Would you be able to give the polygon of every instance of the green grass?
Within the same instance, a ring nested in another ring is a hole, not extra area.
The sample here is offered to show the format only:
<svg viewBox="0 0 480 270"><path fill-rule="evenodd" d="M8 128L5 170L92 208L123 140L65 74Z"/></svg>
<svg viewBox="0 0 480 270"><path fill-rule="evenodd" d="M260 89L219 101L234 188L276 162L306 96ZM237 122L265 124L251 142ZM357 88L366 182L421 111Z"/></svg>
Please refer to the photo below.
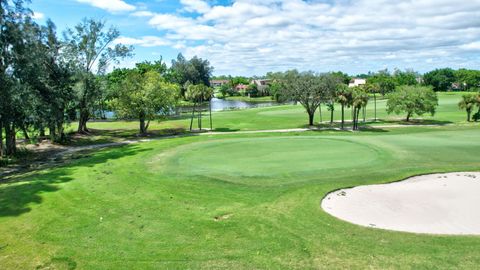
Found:
<svg viewBox="0 0 480 270"><path fill-rule="evenodd" d="M216 131L261 130L278 129L299 128L308 127L308 117L301 105L283 105L273 107L217 112L213 113L213 126ZM466 123L466 113L459 109L457 105L461 98L462 93L439 93L439 106L435 116L425 115L421 118L424 123L442 124L455 123ZM131 136L138 131L138 121L107 121L103 122L88 122L89 128L104 130L129 130ZM188 129L190 122L189 113L181 117L159 122L153 121L150 128L151 131L156 131L164 129ZM405 118L405 115L388 115L386 112L386 99L379 99L377 102L377 117L381 119L377 124L395 124ZM368 105L367 110L366 118L370 120L374 119L374 104L372 100ZM324 125L330 120L330 115L325 106L322 109ZM334 114L335 121L339 121L341 117L340 107L337 105ZM345 113L347 120L351 119L351 112L348 108ZM70 130L76 130L76 123L72 123ZM315 119L317 124L319 120L318 110ZM204 126L207 123L205 118Z"/></svg>
<svg viewBox="0 0 480 270"><path fill-rule="evenodd" d="M450 171L480 170L478 126L445 126L441 127L416 127L397 129L381 129L357 133L332 131L280 134L206 135L161 140L104 150L58 168L18 176L0 183L0 264L2 269L161 269L323 269L476 269L480 263L480 237L419 235L361 227L338 220L321 210L320 201L328 192L340 188L366 184L396 181L415 174ZM260 112L290 115L288 107L284 111L275 109Z"/></svg>

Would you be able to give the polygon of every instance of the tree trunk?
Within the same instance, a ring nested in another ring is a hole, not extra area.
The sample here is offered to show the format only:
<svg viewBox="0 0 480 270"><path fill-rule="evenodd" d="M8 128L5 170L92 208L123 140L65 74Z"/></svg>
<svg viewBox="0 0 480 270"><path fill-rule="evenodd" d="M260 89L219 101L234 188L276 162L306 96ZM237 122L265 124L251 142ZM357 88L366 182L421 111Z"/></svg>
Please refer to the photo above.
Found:
<svg viewBox="0 0 480 270"><path fill-rule="evenodd" d="M321 103L319 106L319 115L320 121L318 122L322 123L323 121L322 116L322 112ZM310 125L312 125L311 123Z"/></svg>
<svg viewBox="0 0 480 270"><path fill-rule="evenodd" d="M65 135L63 123L63 118L62 119L57 121L57 136L56 141L59 142L64 142L66 138L65 139ZM63 116L63 114L61 115Z"/></svg>
<svg viewBox="0 0 480 270"><path fill-rule="evenodd" d="M355 130L355 119L356 111L355 107L352 106L352 130Z"/></svg>
<svg viewBox="0 0 480 270"><path fill-rule="evenodd" d="M467 122L470 122L471 120L471 110L467 110Z"/></svg>
<svg viewBox="0 0 480 270"><path fill-rule="evenodd" d="M0 158L3 157L4 153L3 140L3 122L0 116Z"/></svg>
<svg viewBox="0 0 480 270"><path fill-rule="evenodd" d="M341 107L341 129L344 129L344 104L342 104Z"/></svg>
<svg viewBox="0 0 480 270"><path fill-rule="evenodd" d="M366 106L364 106L362 110L363 116L363 121L365 124L366 120Z"/></svg>
<svg viewBox="0 0 480 270"><path fill-rule="evenodd" d="M331 125L333 125L334 111L334 107L332 102L331 110L330 115L331 113L330 117L331 115L330 124Z"/></svg>
<svg viewBox="0 0 480 270"><path fill-rule="evenodd" d="M378 121L377 120L377 104L376 95L374 92L373 96L374 94L374 122Z"/></svg>
<svg viewBox="0 0 480 270"><path fill-rule="evenodd" d="M143 116L142 116L139 118L140 122L140 135L144 136L146 133L145 117Z"/></svg>
<svg viewBox="0 0 480 270"><path fill-rule="evenodd" d="M211 98L209 102L209 106L210 122L210 128L211 132L213 130L212 117L211 101Z"/></svg>
<svg viewBox="0 0 480 270"><path fill-rule="evenodd" d="M7 156L15 155L16 153L16 137L15 126L13 123L9 123L7 122L5 126L6 140L6 147L5 151Z"/></svg>
<svg viewBox="0 0 480 270"><path fill-rule="evenodd" d="M196 107L196 103L195 102L192 110L192 112L190 126L190 131L192 131L193 125L194 116Z"/></svg>
<svg viewBox="0 0 480 270"><path fill-rule="evenodd" d="M359 121L359 117L361 108L362 107L357 108L356 123L357 121L356 126L356 130L359 130L359 126L358 125Z"/></svg>
<svg viewBox="0 0 480 270"><path fill-rule="evenodd" d="M24 135L24 138L26 142L30 141L30 137L29 137L27 128L23 125L22 125L21 129Z"/></svg>
<svg viewBox="0 0 480 270"><path fill-rule="evenodd" d="M80 114L78 128L78 133L88 133L87 122L89 118L89 114L88 110L84 109L81 109L80 112Z"/></svg>
<svg viewBox="0 0 480 270"><path fill-rule="evenodd" d="M57 140L57 137L56 128L54 124L50 124L49 128L50 136L50 140L53 142Z"/></svg>
<svg viewBox="0 0 480 270"><path fill-rule="evenodd" d="M312 113L308 112L309 118L309 125L312 126L314 125L314 113Z"/></svg>
<svg viewBox="0 0 480 270"><path fill-rule="evenodd" d="M409 111L406 118L407 123L408 122L410 121L411 114Z"/></svg>

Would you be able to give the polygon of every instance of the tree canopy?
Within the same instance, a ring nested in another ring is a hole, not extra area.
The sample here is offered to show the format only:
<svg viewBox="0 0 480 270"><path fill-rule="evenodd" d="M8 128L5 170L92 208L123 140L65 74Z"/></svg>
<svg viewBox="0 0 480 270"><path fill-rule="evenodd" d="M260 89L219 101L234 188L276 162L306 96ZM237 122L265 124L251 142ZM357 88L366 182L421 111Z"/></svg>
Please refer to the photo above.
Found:
<svg viewBox="0 0 480 270"><path fill-rule="evenodd" d="M147 133L150 121L162 116L166 116L175 105L179 95L179 87L175 84L169 83L156 70L151 70L144 73L137 68L129 71L126 77L116 85L116 96L113 100L113 107L119 118L134 119L138 119L140 123L140 134L144 135Z"/></svg>
<svg viewBox="0 0 480 270"><path fill-rule="evenodd" d="M436 93L430 87L420 86L402 86L398 87L396 91L389 94L388 93L387 110L388 113L397 113L395 114L406 113L406 121L409 121L411 117L415 114L421 116L426 113L430 113L433 117L436 111L436 107L438 106L438 99Z"/></svg>

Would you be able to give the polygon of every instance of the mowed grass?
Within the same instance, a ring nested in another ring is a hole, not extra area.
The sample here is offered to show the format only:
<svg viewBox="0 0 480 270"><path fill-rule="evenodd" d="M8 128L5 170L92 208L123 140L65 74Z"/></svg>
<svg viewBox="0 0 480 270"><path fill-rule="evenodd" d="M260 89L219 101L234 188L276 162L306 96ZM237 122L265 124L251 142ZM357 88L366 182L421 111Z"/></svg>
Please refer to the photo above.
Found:
<svg viewBox="0 0 480 270"><path fill-rule="evenodd" d="M0 269L160 269L359 269L476 269L480 263L480 236L443 236L410 234L362 227L340 221L321 210L320 201L331 190L358 185L394 181L418 174L435 172L479 170L480 130L474 126L435 127L388 129L356 133L327 131L284 134L212 135L166 139L105 150L58 168L16 177L0 184Z"/></svg>
<svg viewBox="0 0 480 270"><path fill-rule="evenodd" d="M217 112L213 112L213 128L217 131L231 132L231 131L254 130L287 129L292 128L303 128L308 126L308 116L302 106L298 105L284 105L271 107ZM421 119L426 124L466 123L466 113L458 108L458 103L464 93L460 92L453 92L451 93L438 93L439 99L439 106L436 113L433 117L428 114L419 117L415 116L414 118ZM102 130L126 130L133 134L137 132L139 127L138 121L104 121L94 122L92 121L87 124L90 128ZM181 117L162 121L153 121L149 130L154 131L169 129L188 129L190 124L190 114L185 114ZM378 94L377 105L377 117L381 120L374 124L395 124L404 119L406 115L387 114L386 109L386 99L382 99ZM374 118L374 103L372 97L368 104L366 112L366 119L371 125ZM330 119L330 113L324 105L322 108L322 119L325 125ZM338 103L335 107L334 116L334 121L340 121L341 117L341 109ZM346 120L351 120L351 110L346 108L345 113ZM314 119L317 124L321 120L318 109ZM209 128L208 118L204 118L204 128ZM69 130L76 130L76 123L72 123ZM364 115L360 114L362 121Z"/></svg>

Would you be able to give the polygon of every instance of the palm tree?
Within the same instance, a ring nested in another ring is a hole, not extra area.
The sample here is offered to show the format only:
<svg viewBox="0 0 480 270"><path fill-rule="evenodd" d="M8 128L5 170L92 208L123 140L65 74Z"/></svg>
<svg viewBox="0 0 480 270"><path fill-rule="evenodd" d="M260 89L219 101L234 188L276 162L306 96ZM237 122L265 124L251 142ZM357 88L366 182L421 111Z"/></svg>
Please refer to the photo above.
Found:
<svg viewBox="0 0 480 270"><path fill-rule="evenodd" d="M365 85L365 89L367 92L368 93L372 93L374 98L374 120L376 123L377 119L377 105L376 94L381 92L380 85L377 83L370 83Z"/></svg>
<svg viewBox="0 0 480 270"><path fill-rule="evenodd" d="M462 96L462 100L458 103L459 108L462 109L466 110L467 114L467 121L470 122L471 120L471 113L474 106L479 104L478 101L480 100L479 95L470 94L466 94Z"/></svg>
<svg viewBox="0 0 480 270"><path fill-rule="evenodd" d="M349 107L351 103L352 97L352 92L350 88L346 85L342 84L338 86L337 97L336 99L339 104L340 102L341 108L341 129L344 129L344 125L345 119L344 114L344 110L346 106Z"/></svg>
<svg viewBox="0 0 480 270"><path fill-rule="evenodd" d="M358 130L358 120L360 111L363 107L364 109L368 103L368 93L363 88L359 87L353 87L352 90L352 96L353 118L353 130Z"/></svg>

